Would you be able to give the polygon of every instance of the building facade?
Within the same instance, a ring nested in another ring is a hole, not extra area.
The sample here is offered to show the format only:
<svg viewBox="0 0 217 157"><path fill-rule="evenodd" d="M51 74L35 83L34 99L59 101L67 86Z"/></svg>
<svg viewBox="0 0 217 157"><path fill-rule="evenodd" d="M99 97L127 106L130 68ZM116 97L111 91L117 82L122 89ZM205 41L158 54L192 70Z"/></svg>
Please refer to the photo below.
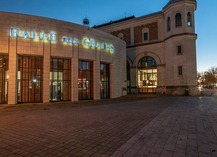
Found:
<svg viewBox="0 0 217 157"><path fill-rule="evenodd" d="M41 102L46 103L56 101L65 101L94 100L119 97L126 94L126 46L125 42L110 34L91 28L67 22L46 18L20 14L0 12L0 104L34 103Z"/></svg>
<svg viewBox="0 0 217 157"><path fill-rule="evenodd" d="M193 95L197 94L197 87L196 89L197 81L196 56L196 40L197 36L195 33L194 13L196 9L196 0L170 0L162 10L162 11L148 15L136 18L134 16L93 27L100 30L113 34L126 42L127 48L127 73L128 93L155 93L179 95L184 95L188 94Z"/></svg>

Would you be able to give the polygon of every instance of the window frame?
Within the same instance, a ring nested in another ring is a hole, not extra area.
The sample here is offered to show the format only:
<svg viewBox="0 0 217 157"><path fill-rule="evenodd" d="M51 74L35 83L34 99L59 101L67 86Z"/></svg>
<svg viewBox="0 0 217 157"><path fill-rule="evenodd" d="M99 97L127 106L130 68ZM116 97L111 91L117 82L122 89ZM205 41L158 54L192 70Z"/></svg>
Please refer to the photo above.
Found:
<svg viewBox="0 0 217 157"><path fill-rule="evenodd" d="M187 25L188 27L192 27L193 25L192 20L192 16L191 12L188 12L187 15ZM189 25L189 23L190 23L190 24Z"/></svg>
<svg viewBox="0 0 217 157"><path fill-rule="evenodd" d="M167 19L167 32L170 32L171 30L171 18L169 16Z"/></svg>
<svg viewBox="0 0 217 157"><path fill-rule="evenodd" d="M142 42L146 42L149 41L149 28L146 27L142 29ZM145 33L147 36L147 40L145 40L144 36L145 38L144 34L145 36Z"/></svg>
<svg viewBox="0 0 217 157"><path fill-rule="evenodd" d="M178 45L177 48L177 55L182 55L183 53L183 46L182 45Z"/></svg>
<svg viewBox="0 0 217 157"><path fill-rule="evenodd" d="M143 35L143 41L148 41L149 40L149 36L148 32L144 32ZM145 39L145 37L146 37L146 38Z"/></svg>
<svg viewBox="0 0 217 157"><path fill-rule="evenodd" d="M180 13L176 13L175 18L175 27L177 28L178 27L182 27L182 14Z"/></svg>
<svg viewBox="0 0 217 157"><path fill-rule="evenodd" d="M178 76L182 77L183 75L183 66L178 66Z"/></svg>

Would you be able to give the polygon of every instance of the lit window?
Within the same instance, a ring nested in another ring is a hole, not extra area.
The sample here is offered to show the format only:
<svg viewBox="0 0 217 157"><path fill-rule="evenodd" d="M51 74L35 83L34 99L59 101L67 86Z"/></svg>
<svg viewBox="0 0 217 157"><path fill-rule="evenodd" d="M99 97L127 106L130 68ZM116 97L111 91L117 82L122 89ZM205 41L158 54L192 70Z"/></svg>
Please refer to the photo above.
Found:
<svg viewBox="0 0 217 157"><path fill-rule="evenodd" d="M182 26L182 18L180 13L177 13L175 17L175 26L177 27Z"/></svg>
<svg viewBox="0 0 217 157"><path fill-rule="evenodd" d="M142 58L141 58L138 63L137 67L138 73L137 72L138 80L138 92L141 93L155 93L157 88L157 64L154 58L150 56L146 56Z"/></svg>

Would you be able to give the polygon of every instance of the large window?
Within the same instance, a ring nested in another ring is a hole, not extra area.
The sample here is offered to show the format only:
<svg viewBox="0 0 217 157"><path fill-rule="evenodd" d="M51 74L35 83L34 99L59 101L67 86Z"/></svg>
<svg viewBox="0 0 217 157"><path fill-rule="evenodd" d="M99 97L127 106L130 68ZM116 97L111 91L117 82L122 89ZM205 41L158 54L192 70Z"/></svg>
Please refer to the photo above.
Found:
<svg viewBox="0 0 217 157"><path fill-rule="evenodd" d="M8 73L8 56L4 55L0 55L0 104L2 104L7 103L8 97L8 76L9 78Z"/></svg>
<svg viewBox="0 0 217 157"><path fill-rule="evenodd" d="M139 93L154 93L156 92L157 84L157 66L156 62L153 57L147 56L146 56L139 61L138 66L138 85Z"/></svg>
<svg viewBox="0 0 217 157"><path fill-rule="evenodd" d="M70 59L64 59L56 58L52 58L51 61L50 69L51 67L50 74L50 101L69 101L71 98L71 63Z"/></svg>
<svg viewBox="0 0 217 157"><path fill-rule="evenodd" d="M88 100L93 99L93 63L88 61L79 61L78 70L78 88L79 100Z"/></svg>
<svg viewBox="0 0 217 157"><path fill-rule="evenodd" d="M109 79L110 81L109 76L109 64L105 64L101 63L100 66L100 93L101 99L109 98L110 96L110 83Z"/></svg>
<svg viewBox="0 0 217 157"><path fill-rule="evenodd" d="M18 97L18 103L37 102L42 102L43 90L43 59L42 57L34 56L18 56L18 68L17 79L18 85L17 89Z"/></svg>

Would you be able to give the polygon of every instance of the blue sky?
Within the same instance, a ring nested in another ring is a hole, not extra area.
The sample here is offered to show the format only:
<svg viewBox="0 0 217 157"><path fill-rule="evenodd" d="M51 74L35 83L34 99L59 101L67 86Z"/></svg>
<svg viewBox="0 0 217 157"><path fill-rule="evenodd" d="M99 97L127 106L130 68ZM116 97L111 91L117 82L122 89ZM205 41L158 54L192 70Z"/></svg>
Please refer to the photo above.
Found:
<svg viewBox="0 0 217 157"><path fill-rule="evenodd" d="M14 12L34 15L52 18L76 23L81 24L83 19L87 16L89 18L91 26L100 24L108 22L112 20L117 20L123 18L127 16L135 15L136 17L141 16L162 10L169 0L111 0L107 1L99 0L0 0L0 11ZM197 9L195 13L196 31L198 35L197 44L197 67L199 72L207 70L213 66L217 66L217 22L216 18L217 10L217 0L197 0Z"/></svg>

